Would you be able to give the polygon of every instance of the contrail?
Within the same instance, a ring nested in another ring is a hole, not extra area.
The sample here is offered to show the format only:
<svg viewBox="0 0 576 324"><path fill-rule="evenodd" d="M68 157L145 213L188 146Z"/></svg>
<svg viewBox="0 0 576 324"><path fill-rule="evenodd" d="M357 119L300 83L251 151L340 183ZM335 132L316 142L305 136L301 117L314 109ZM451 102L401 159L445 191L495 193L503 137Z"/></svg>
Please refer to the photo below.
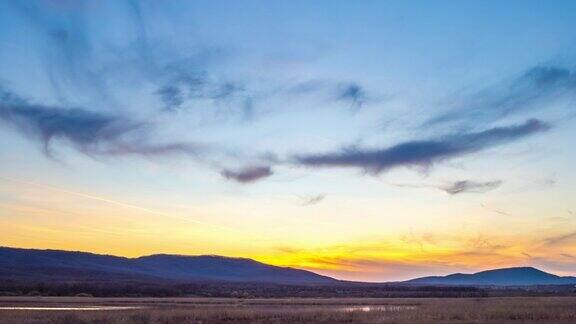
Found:
<svg viewBox="0 0 576 324"><path fill-rule="evenodd" d="M212 227L235 232L246 235L247 233L230 227L209 223L196 220L184 217L180 217L173 215L164 213L138 206L117 201L106 198L96 196L64 189L48 185L22 180L0 176L0 179L10 182L19 183L40 188L64 193L84 198L103 202L131 209L137 210L151 214L167 217Z"/></svg>
<svg viewBox="0 0 576 324"><path fill-rule="evenodd" d="M130 209L141 211L146 213L170 218L193 223L232 232L246 236L249 236L260 240L264 239L268 241L274 241L286 243L293 243L288 241L276 238L273 238L265 234L256 234L221 225L196 220L185 217L181 217L153 210L139 206L126 203L106 198L83 193L69 190L49 185L41 184L24 180L16 179L3 176L0 176L0 179L10 182L19 183L35 187L68 194L88 199L107 203ZM333 223L312 221L298 220L298 222L319 225L334 225Z"/></svg>

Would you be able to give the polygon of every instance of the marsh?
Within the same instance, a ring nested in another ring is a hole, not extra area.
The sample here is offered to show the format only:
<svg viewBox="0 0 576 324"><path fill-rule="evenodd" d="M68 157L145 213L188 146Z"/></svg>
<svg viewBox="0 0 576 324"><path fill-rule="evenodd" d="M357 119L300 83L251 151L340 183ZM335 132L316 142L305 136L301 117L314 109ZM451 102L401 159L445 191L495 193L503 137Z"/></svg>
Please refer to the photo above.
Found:
<svg viewBox="0 0 576 324"><path fill-rule="evenodd" d="M53 324L72 323L246 323L426 323L434 322L449 323L573 323L576 319L576 297L499 297L477 298L291 298L265 299L201 298L119 298L41 297L5 297L0 300L0 323L49 323ZM92 307L101 307L102 311L86 311ZM22 307L27 309L6 309L6 307Z"/></svg>

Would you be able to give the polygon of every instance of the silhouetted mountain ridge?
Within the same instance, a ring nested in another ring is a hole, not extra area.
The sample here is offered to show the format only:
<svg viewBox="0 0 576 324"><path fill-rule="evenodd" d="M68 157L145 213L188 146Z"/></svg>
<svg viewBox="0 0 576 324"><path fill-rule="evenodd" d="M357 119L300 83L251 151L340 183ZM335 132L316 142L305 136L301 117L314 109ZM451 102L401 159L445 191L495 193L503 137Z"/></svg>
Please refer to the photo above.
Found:
<svg viewBox="0 0 576 324"><path fill-rule="evenodd" d="M268 265L248 258L236 258L213 255L190 256L182 255L160 254L131 258L72 251L27 249L0 247L0 280L15 282L43 282L47 283L66 282L119 282L123 281L144 282L209 282L264 283L306 285L311 284L364 284L342 281L305 270ZM515 267L489 270L471 274L457 273L445 276L433 276L418 278L402 282L376 284L372 285L386 285L399 284L441 286L519 286L542 285L565 285L576 284L576 277L563 277L548 273L532 267Z"/></svg>
<svg viewBox="0 0 576 324"><path fill-rule="evenodd" d="M47 281L45 280L70 281L79 281L105 279L110 280L162 280L191 282L196 281L262 282L302 284L324 284L338 281L335 279L304 270L269 265L245 258L232 258L212 255L192 256L161 254L133 258L129 258L81 252L54 250L20 249L14 248L0 247L0 279Z"/></svg>
<svg viewBox="0 0 576 324"><path fill-rule="evenodd" d="M576 284L576 277L569 276L565 277L554 275L532 267L514 267L507 268L488 270L470 274L457 273L445 276L433 276L418 278L406 281L403 283L434 285L469 285L514 286L543 285L551 285Z"/></svg>

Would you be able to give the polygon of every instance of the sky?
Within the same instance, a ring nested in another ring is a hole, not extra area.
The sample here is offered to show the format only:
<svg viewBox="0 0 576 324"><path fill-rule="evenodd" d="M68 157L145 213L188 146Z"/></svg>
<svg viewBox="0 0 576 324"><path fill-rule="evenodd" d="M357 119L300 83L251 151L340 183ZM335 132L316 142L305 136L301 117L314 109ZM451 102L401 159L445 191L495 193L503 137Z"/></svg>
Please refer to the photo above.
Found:
<svg viewBox="0 0 576 324"><path fill-rule="evenodd" d="M347 1L339 0L217 1L55 0L22 1L0 0L0 246L73 250L133 257L159 253L245 257L276 265L296 267L348 280L386 281L512 266L532 266L561 275L576 274L576 146L576 1Z"/></svg>

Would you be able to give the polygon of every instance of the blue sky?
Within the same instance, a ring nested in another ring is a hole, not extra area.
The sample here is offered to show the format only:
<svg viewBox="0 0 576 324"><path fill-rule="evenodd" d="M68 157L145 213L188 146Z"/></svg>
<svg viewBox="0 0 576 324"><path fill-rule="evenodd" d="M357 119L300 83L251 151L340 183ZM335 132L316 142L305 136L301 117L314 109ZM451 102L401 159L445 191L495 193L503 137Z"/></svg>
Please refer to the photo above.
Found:
<svg viewBox="0 0 576 324"><path fill-rule="evenodd" d="M215 254L250 257L275 264L301 267L348 279L384 280L513 265L534 265L559 273L575 273L576 264L570 251L576 244L573 196L575 191L574 102L576 92L575 49L575 3L571 1L273 1L45 1L0 1L0 215L2 245L83 250L132 256L152 253Z"/></svg>

